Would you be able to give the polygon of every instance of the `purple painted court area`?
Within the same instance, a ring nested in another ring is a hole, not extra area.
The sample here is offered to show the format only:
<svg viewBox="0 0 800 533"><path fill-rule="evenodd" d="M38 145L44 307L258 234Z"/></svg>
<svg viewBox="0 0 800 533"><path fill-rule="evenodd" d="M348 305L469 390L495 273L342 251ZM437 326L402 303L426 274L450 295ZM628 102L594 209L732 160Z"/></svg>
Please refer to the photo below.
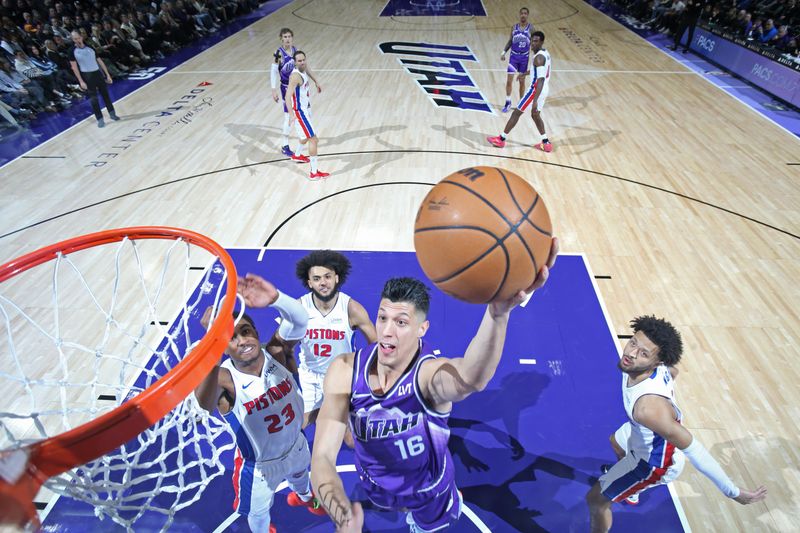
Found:
<svg viewBox="0 0 800 533"><path fill-rule="evenodd" d="M131 73L127 79L117 80L109 87L109 92L114 102L119 100L214 45L293 1L291 0L269 0L256 10L238 18L215 33L201 39L152 64L145 68ZM30 130L5 137L0 145L0 167L31 150L65 130L93 115L89 100L85 99L58 113L42 113L30 126ZM277 47L278 39L276 34L275 41ZM120 113L123 119L125 113Z"/></svg>
<svg viewBox="0 0 800 533"><path fill-rule="evenodd" d="M466 513L451 530L457 532L490 531L494 533L588 531L588 511L583 498L598 475L600 465L614 459L607 437L626 419L621 401L616 340L608 325L582 256L561 256L546 287L538 292L526 308L513 311L505 351L497 372L487 389L454 406L450 447L456 462L456 479L467 506L484 526L481 530ZM354 267L344 290L361 302L374 316L383 282L391 276L408 275L424 278L413 253L349 252ZM480 321L485 306L463 304L434 289L429 318L432 324L425 338L445 355L462 355ZM614 532L681 532L682 525L666 486L645 492L638 507L615 505ZM230 516L234 496L231 481L233 458L230 454L223 460L231 470L211 483L200 501L180 513L169 531L212 532ZM304 292L294 274L294 263L307 251L269 250L260 264L257 249L235 249L230 251L240 274L252 272L265 276L289 294L298 296ZM43 526L45 531L123 531L107 519L98 523L91 507L62 497L54 506ZM331 521L286 504L286 488L277 494L271 516L280 533L332 531ZM401 513L367 511L365 532L408 532ZM265 338L274 329L276 313L266 310L251 313ZM234 517L226 531L249 531L245 517ZM135 525L136 531L150 531L159 522L149 515ZM338 466L354 465L351 450L340 451ZM341 473L349 491L357 480L354 472ZM519 359L535 359L536 364L521 364ZM306 435L313 439L313 427Z"/></svg>
<svg viewBox="0 0 800 533"><path fill-rule="evenodd" d="M796 136L800 136L800 112L766 92L757 88L741 78L737 77L694 53L682 53L682 46L676 53L667 47L672 46L674 39L653 30L642 27L641 23L622 12L615 6L607 4L601 0L583 0L588 4L621 23L676 60L760 114L776 123ZM740 119L744 123L751 119L745 112ZM694 40L697 41L702 31L698 27ZM743 145L747 145L751 139L742 138ZM764 64L773 62L764 57ZM684 34L682 42L686 43Z"/></svg>
<svg viewBox="0 0 800 533"><path fill-rule="evenodd" d="M395 16L486 16L486 11L481 0L389 0L379 16Z"/></svg>

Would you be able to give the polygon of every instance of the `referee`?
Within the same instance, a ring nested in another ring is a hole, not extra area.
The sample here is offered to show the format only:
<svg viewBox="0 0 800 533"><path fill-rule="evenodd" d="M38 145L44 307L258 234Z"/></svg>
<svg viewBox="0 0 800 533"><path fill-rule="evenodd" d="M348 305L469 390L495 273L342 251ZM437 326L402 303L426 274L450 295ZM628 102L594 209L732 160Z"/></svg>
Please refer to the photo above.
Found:
<svg viewBox="0 0 800 533"><path fill-rule="evenodd" d="M120 120L115 111L106 85L112 83L112 79L102 59L97 57L93 48L85 44L80 32L72 31L71 36L74 46L69 53L71 69L78 80L80 87L84 91L88 90L92 108L97 121L98 127L103 128L105 124L97 96L98 90L102 96L111 119L116 121ZM104 80L101 70L106 75Z"/></svg>

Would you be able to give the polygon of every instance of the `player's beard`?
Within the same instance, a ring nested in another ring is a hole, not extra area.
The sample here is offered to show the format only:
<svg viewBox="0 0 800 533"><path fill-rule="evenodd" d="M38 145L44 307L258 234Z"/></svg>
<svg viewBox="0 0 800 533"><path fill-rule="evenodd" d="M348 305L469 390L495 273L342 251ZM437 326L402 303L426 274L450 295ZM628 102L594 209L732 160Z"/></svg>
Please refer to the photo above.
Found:
<svg viewBox="0 0 800 533"><path fill-rule="evenodd" d="M339 289L338 283L333 289L327 296L323 295L314 289L311 290L315 297L322 302L326 303L334 299L338 295Z"/></svg>

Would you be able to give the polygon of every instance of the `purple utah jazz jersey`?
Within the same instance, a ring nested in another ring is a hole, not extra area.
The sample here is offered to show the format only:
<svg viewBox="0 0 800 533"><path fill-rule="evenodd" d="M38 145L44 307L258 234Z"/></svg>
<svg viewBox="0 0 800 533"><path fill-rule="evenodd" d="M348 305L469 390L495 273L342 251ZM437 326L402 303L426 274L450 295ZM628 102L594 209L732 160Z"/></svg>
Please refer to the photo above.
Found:
<svg viewBox="0 0 800 533"><path fill-rule="evenodd" d="M355 443L355 463L363 485L373 502L380 504L386 495L392 494L391 501L398 506L413 508L423 501L437 496L454 481L453 460L447 447L450 431L447 422L450 413L438 413L425 404L417 385L417 376L421 363L435 357L422 342L415 361L386 394L378 396L370 388L368 379L370 366L377 363L377 345L373 344L355 353L350 405L350 425Z"/></svg>
<svg viewBox="0 0 800 533"><path fill-rule="evenodd" d="M515 24L512 31L511 44L511 57L526 58L526 60L530 52L531 38L531 32L532 28L529 22L524 28L520 28L519 24Z"/></svg>
<svg viewBox="0 0 800 533"><path fill-rule="evenodd" d="M289 77L294 68L294 61L293 56L296 51L296 47L292 47L291 52L287 53L282 47L278 47L274 57L279 58L278 65L280 76L280 83L284 86L288 86Z"/></svg>

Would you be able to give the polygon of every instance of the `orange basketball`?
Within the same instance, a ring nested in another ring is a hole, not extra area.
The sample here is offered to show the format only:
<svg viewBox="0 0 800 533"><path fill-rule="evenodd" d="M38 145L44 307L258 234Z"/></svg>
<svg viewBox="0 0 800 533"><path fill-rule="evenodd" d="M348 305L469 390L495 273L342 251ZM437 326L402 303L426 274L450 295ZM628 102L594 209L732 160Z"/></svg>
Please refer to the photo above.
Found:
<svg viewBox="0 0 800 533"><path fill-rule="evenodd" d="M416 215L414 241L417 258L424 272L439 289L448 294L471 303L484 303L508 299L517 292L530 286L541 268L547 261L551 244L552 226L546 206L540 196L526 180L509 171L493 167L475 167L461 170L443 178L425 197Z"/></svg>

